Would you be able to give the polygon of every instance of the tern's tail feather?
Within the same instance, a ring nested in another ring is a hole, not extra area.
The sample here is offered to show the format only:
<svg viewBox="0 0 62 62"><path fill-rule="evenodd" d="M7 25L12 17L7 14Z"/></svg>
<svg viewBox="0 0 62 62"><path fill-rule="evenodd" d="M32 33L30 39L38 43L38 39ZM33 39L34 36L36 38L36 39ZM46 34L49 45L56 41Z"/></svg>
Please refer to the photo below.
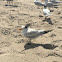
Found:
<svg viewBox="0 0 62 62"><path fill-rule="evenodd" d="M52 31L53 30L47 30L42 33L45 34Z"/></svg>

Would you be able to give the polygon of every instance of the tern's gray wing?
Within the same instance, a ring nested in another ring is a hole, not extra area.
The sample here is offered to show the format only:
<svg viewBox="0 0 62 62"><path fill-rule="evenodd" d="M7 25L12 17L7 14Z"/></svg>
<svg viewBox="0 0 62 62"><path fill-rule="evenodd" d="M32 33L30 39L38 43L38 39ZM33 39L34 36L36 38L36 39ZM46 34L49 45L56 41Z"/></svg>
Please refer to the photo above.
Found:
<svg viewBox="0 0 62 62"><path fill-rule="evenodd" d="M30 31L32 32L28 32L24 35L29 38L34 38L40 35L40 32L36 31Z"/></svg>
<svg viewBox="0 0 62 62"><path fill-rule="evenodd" d="M57 6L59 5L49 2L51 3L47 3L46 6L49 7Z"/></svg>
<svg viewBox="0 0 62 62"><path fill-rule="evenodd" d="M50 1L50 2L55 3L62 3L61 1L51 0Z"/></svg>
<svg viewBox="0 0 62 62"><path fill-rule="evenodd" d="M45 4L41 2L37 1L33 2L38 6L45 6Z"/></svg>

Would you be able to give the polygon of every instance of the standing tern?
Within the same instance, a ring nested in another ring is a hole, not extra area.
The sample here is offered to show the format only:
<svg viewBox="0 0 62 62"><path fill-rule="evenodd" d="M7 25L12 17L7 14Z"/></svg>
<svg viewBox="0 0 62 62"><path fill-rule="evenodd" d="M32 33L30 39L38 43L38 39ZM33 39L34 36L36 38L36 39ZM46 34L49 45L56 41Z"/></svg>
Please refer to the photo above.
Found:
<svg viewBox="0 0 62 62"><path fill-rule="evenodd" d="M52 15L51 13L50 15L50 10L45 6L44 5L43 13L45 17L46 20L46 17Z"/></svg>
<svg viewBox="0 0 62 62"><path fill-rule="evenodd" d="M29 38L30 42L29 40L29 44L31 44L31 41L32 39L37 37L43 34L45 34L52 31L53 30L36 30L31 28L27 28L32 24L25 24L27 25L23 26L17 30L21 30L22 35L23 35L28 38Z"/></svg>

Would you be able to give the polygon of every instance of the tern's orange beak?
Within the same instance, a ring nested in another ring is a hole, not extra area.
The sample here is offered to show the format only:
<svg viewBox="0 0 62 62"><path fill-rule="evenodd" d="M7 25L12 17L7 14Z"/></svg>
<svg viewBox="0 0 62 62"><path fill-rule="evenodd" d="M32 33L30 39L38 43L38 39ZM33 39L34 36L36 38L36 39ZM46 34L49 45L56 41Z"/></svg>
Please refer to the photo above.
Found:
<svg viewBox="0 0 62 62"><path fill-rule="evenodd" d="M22 30L22 28L18 28L18 30Z"/></svg>

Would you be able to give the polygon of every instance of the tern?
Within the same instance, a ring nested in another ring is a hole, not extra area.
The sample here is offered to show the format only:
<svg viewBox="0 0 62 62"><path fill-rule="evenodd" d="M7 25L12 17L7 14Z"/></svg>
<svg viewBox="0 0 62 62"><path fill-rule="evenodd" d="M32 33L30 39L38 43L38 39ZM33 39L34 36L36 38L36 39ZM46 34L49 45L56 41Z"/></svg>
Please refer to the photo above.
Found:
<svg viewBox="0 0 62 62"><path fill-rule="evenodd" d="M22 35L23 35L27 38L29 38L30 42L29 40L29 44L31 44L31 41L32 39L37 37L43 34L45 34L52 31L53 30L38 30L30 28L27 28L32 24L28 23L30 24L25 24L27 25L23 26L17 30L21 30Z"/></svg>
<svg viewBox="0 0 62 62"><path fill-rule="evenodd" d="M41 0L46 2L44 3L37 0L34 0L34 4L38 6L48 6L46 7L58 6L57 4L53 4L52 2L48 2L48 0Z"/></svg>
<svg viewBox="0 0 62 62"><path fill-rule="evenodd" d="M46 17L52 15L51 13L50 15L50 10L45 6L44 5L43 13L45 17L46 20Z"/></svg>

